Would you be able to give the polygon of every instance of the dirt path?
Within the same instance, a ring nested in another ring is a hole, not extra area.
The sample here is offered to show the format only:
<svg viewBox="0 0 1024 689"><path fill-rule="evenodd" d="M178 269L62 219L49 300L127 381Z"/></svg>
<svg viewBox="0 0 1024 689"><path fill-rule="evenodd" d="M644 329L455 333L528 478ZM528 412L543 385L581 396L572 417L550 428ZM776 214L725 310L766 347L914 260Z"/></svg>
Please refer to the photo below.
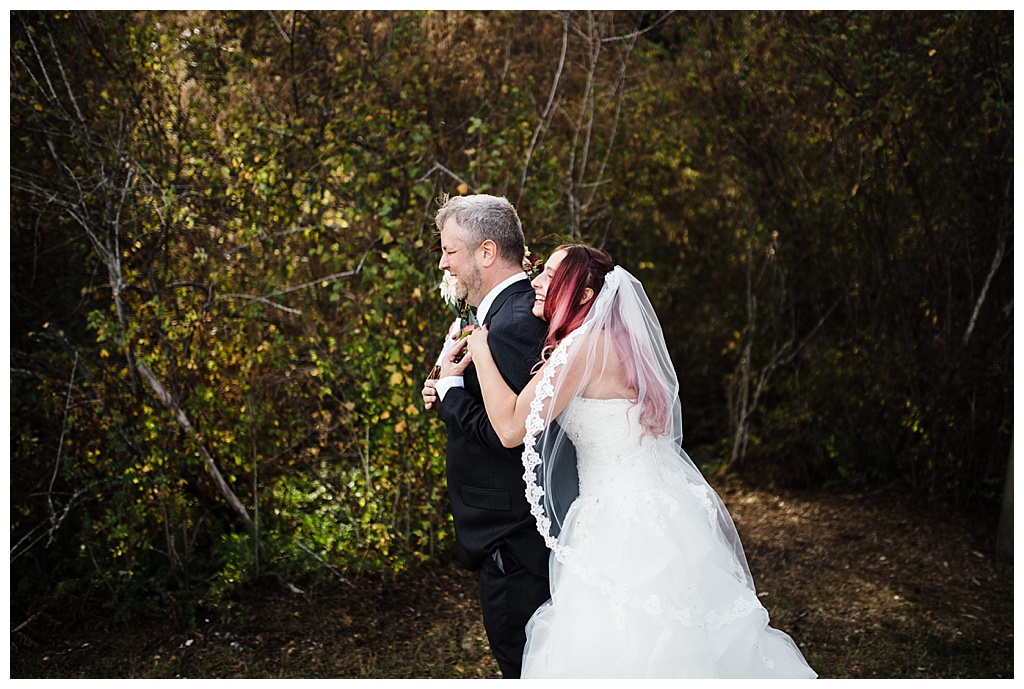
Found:
<svg viewBox="0 0 1024 689"><path fill-rule="evenodd" d="M775 626L791 634L822 678L1007 678L1013 676L1013 567L994 562L988 550L992 540L949 512L912 506L896 492L858 494L786 493L750 487L733 480L713 480L730 510L741 534L758 590ZM173 620L118 624L92 609L40 614L28 621L11 620L11 678L135 677L252 678L436 677L463 678L498 676L480 621L474 577L450 564L436 564L404 572L389 581L367 578L317 585L269 582L227 607L201 612L193 629Z"/></svg>
<svg viewBox="0 0 1024 689"><path fill-rule="evenodd" d="M915 507L896 491L841 495L801 494L783 495L733 486L722 491L743 538L758 589L776 624L792 633L823 677L869 678L878 677L1013 677L1013 566L994 563L990 550L994 535L976 533L960 519L938 509Z"/></svg>

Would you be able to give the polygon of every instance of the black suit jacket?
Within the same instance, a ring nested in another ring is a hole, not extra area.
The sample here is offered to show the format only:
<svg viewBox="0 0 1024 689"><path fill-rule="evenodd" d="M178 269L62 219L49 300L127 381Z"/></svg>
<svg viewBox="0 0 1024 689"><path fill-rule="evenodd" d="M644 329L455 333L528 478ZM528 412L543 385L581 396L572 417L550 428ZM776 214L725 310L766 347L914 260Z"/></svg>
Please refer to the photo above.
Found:
<svg viewBox="0 0 1024 689"><path fill-rule="evenodd" d="M496 547L501 546L530 571L547 577L549 553L540 535L526 499L521 459L522 447L504 449L487 416L475 368L471 364L464 374L464 387L449 389L439 407L439 416L447 425L446 467L448 490L455 527L457 554L462 565L475 572ZM486 318L492 355L503 378L516 393L520 393L531 378L530 371L539 359L548 324L531 314L535 296L529 281L523 280L508 286L494 299Z"/></svg>

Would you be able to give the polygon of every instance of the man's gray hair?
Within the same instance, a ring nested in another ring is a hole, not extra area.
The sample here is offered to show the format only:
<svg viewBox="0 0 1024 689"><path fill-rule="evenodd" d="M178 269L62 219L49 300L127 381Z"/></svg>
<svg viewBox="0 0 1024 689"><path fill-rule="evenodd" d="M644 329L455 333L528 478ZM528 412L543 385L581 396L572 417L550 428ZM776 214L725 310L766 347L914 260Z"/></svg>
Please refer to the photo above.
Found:
<svg viewBox="0 0 1024 689"><path fill-rule="evenodd" d="M447 220L454 219L461 228L460 240L470 247L476 248L484 241L489 239L495 242L498 254L502 261L511 265L521 265L525 254L525 239L520 220L514 207L505 197L499 197L486 194L475 194L464 196L455 196L448 199L442 204L435 216L436 228L440 231Z"/></svg>

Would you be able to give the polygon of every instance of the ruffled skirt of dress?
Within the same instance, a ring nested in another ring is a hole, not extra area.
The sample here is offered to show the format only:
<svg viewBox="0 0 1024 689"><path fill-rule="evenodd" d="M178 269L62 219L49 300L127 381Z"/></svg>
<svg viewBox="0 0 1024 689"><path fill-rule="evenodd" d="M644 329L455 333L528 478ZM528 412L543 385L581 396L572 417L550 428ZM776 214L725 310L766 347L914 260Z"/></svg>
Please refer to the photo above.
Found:
<svg viewBox="0 0 1024 689"><path fill-rule="evenodd" d="M551 598L529 620L523 678L809 678L817 677L789 635L770 627L768 614L755 595L741 548L739 556L717 526L711 504L722 504L703 479L689 476L682 470L663 477L666 483L655 488L648 485L632 490L620 484L611 489L581 495L569 510L559 538L559 547L568 547L568 557L551 557Z"/></svg>

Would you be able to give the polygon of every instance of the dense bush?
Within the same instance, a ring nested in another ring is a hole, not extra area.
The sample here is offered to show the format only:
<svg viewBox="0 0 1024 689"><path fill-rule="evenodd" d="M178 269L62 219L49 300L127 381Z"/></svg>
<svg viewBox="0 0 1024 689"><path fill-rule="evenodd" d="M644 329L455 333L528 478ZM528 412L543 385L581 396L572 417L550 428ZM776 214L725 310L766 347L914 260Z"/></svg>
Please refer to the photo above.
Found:
<svg viewBox="0 0 1024 689"><path fill-rule="evenodd" d="M444 428L418 401L448 316L436 293L433 215L439 195L478 192L506 195L518 207L535 255L568 238L602 245L646 283L665 325L682 384L687 445L742 471L815 486L902 481L913 491L989 514L1002 494L1012 426L1012 13L402 12L16 12L11 13L12 591L17 602L99 584L123 613L175 605L181 612L261 577L393 569L444 552L452 538L444 481Z"/></svg>

